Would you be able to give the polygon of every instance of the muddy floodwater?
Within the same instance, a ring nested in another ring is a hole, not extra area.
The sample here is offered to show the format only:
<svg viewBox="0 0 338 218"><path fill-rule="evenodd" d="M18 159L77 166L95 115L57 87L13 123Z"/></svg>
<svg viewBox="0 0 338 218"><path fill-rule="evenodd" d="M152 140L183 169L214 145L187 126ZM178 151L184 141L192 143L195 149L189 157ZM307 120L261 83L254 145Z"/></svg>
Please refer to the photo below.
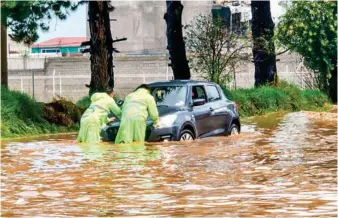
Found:
<svg viewBox="0 0 338 218"><path fill-rule="evenodd" d="M125 145L116 145L105 143L98 145L80 145L73 143L75 135L58 136L19 141L3 142L1 147L2 157L1 180L1 217L20 216L34 217L89 216L161 216L264 217L337 217L337 118L325 119L325 114L314 117L305 112L285 114L272 114L268 116L253 118L243 121L241 135L230 137L217 137L186 143L179 142Z"/></svg>

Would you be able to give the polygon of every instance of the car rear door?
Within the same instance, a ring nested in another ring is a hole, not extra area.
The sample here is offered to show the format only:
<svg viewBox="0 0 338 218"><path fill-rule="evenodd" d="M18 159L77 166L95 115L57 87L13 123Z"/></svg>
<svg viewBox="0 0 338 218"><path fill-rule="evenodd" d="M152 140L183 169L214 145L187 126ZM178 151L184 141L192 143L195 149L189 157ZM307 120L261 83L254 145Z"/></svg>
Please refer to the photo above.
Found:
<svg viewBox="0 0 338 218"><path fill-rule="evenodd" d="M224 132L227 128L231 121L231 116L228 110L226 101L223 100L221 96L222 96L220 92L221 91L218 86L211 84L206 84L207 99L208 101L207 105L210 111L210 127L212 135L216 135Z"/></svg>

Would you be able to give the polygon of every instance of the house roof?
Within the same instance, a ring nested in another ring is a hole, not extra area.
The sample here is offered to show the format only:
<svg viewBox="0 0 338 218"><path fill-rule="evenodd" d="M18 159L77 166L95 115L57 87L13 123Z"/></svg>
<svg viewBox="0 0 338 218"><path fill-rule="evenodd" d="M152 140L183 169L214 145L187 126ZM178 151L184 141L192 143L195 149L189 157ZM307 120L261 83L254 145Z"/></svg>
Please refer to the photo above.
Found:
<svg viewBox="0 0 338 218"><path fill-rule="evenodd" d="M32 47L34 48L41 47L76 47L80 46L82 42L87 41L87 38L85 37L57 37L49 40L34 44Z"/></svg>

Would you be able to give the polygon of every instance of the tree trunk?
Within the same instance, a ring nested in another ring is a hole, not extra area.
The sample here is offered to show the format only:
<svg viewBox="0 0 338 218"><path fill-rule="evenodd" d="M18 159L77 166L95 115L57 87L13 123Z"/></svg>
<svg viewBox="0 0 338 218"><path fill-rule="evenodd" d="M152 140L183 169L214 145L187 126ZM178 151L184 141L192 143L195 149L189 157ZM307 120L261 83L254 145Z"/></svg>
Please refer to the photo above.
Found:
<svg viewBox="0 0 338 218"><path fill-rule="evenodd" d="M180 1L169 1L167 0L166 3L167 8L167 12L165 13L164 18L167 24L167 48L169 51L171 61L171 65L174 75L174 79L190 79L191 76L186 55L185 46L183 38L182 29L182 16L183 6Z"/></svg>
<svg viewBox="0 0 338 218"><path fill-rule="evenodd" d="M272 84L276 82L277 78L276 58L274 42L272 40L274 33L274 24L271 16L270 7L270 1L257 1L251 0L252 22L253 48L253 54L255 69L255 85L256 87L267 83Z"/></svg>
<svg viewBox="0 0 338 218"><path fill-rule="evenodd" d="M8 87L8 73L7 50L7 27L1 25L1 85L4 86Z"/></svg>
<svg viewBox="0 0 338 218"><path fill-rule="evenodd" d="M333 103L337 103L337 57L335 57L335 59L331 62L333 62L334 68L331 72L331 78L329 80L329 96Z"/></svg>
<svg viewBox="0 0 338 218"><path fill-rule="evenodd" d="M88 6L89 24L91 40L90 52L91 56L90 58L91 64L91 81L89 85L90 89L89 93L102 92L106 91L108 87L114 87L113 59L112 54L113 49L112 45L113 41L112 39L110 26L109 7L109 3L106 1L89 1Z"/></svg>

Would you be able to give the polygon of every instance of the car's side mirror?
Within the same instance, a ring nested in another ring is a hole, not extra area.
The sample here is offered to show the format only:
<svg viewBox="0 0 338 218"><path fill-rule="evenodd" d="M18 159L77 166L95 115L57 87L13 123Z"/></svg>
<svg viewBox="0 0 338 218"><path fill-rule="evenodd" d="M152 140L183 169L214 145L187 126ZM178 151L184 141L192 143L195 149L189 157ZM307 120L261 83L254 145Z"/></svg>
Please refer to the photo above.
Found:
<svg viewBox="0 0 338 218"><path fill-rule="evenodd" d="M202 98L198 98L200 99L194 99L193 102L193 106L197 106L204 105L206 102L206 100Z"/></svg>

